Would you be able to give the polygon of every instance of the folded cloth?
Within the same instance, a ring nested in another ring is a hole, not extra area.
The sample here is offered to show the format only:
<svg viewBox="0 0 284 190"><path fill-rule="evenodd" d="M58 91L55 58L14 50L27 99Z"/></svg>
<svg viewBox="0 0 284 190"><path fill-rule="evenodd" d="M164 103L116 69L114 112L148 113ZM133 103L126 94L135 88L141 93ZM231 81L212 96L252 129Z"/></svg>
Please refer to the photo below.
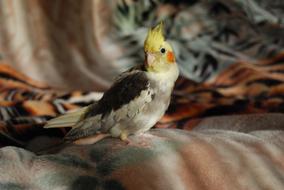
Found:
<svg viewBox="0 0 284 190"><path fill-rule="evenodd" d="M0 189L245 189L283 189L283 114L270 112L284 112L284 103L283 98L284 88L283 19L282 2L276 1L237 0L199 1L137 1L131 0L123 1L65 1L59 2L2 0L0 4L1 27L0 32L0 59L35 78L65 88L65 91L31 79L7 65L0 63L0 147ZM176 85L170 107L164 117L156 124L156 128L143 135L131 136L131 142L127 145L118 139L109 138L88 146L81 146L63 143L62 138L69 129L43 129L46 120L97 101L102 94L91 89L106 89L114 75L134 64L143 62L143 41L148 27L161 20L166 20L167 39L173 44L182 75ZM67 92L66 89L79 89L89 90Z"/></svg>
<svg viewBox="0 0 284 190"><path fill-rule="evenodd" d="M0 4L0 17L1 21L0 38L0 58L5 59L16 68L38 80L67 89L83 89L87 90L104 89L111 84L112 77L133 65L143 63L144 59L143 44L148 28L163 20L166 28L165 34L174 48L176 60L180 67L182 75L197 82L206 81L217 75L225 68L239 61L256 61L264 58L269 59L284 50L283 34L284 30L283 1L279 0L270 1L264 0L207 0L146 0L142 1L132 0L108 1L103 0L89 1L62 1L61 2L2 0Z"/></svg>
<svg viewBox="0 0 284 190"><path fill-rule="evenodd" d="M284 125L283 114L259 114L246 116L230 116L216 117L203 122L203 124L189 132L184 130L174 129L154 129L142 135L130 137L130 145L118 139L109 138L92 145L82 146L70 144L63 144L37 155L21 148L7 147L0 149L1 158L0 165L0 189L7 189L130 189L158 189L191 189L195 190L206 189L249 189L253 190L263 189L278 190L284 188L284 173L283 160L284 156L283 145Z"/></svg>

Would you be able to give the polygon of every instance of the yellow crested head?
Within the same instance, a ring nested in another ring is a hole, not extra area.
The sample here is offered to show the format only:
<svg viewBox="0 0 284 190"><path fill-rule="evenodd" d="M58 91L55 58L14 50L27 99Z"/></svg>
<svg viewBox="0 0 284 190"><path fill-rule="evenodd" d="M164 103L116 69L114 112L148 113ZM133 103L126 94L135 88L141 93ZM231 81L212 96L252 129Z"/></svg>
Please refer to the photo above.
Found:
<svg viewBox="0 0 284 190"><path fill-rule="evenodd" d="M163 27L164 29L163 22L159 22L161 23L157 25L157 26L151 29L149 29L148 34L144 43L144 51L147 52L152 52L159 51L159 49L161 45L165 40L163 33Z"/></svg>
<svg viewBox="0 0 284 190"><path fill-rule="evenodd" d="M170 70L176 71L177 66L176 66L175 62L175 58L173 50L171 46L165 39L163 33L163 24L162 22L152 29L149 30L148 34L144 43L145 58L145 62L144 62L146 70L149 72L162 73L167 71Z"/></svg>

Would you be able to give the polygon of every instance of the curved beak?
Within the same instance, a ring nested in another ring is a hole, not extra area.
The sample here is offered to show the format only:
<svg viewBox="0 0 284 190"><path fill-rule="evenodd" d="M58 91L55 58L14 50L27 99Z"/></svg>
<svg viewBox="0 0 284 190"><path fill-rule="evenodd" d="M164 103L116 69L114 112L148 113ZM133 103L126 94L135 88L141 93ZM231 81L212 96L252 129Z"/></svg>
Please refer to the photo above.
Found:
<svg viewBox="0 0 284 190"><path fill-rule="evenodd" d="M145 59L145 63L146 67L152 67L155 61L155 54L154 53L146 52L145 55L146 56Z"/></svg>

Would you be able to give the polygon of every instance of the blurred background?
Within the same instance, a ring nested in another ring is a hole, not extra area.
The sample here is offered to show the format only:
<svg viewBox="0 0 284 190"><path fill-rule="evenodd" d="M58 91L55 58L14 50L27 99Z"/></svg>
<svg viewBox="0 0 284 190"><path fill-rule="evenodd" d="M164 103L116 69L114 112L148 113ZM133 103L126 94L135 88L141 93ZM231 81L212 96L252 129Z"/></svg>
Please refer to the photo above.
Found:
<svg viewBox="0 0 284 190"><path fill-rule="evenodd" d="M82 1L62 0L51 1L41 0L1 0L0 5L0 61L9 64L19 71L38 81L45 82L52 86L67 90L105 90L117 74L134 65L143 63L143 42L149 28L162 20L166 23L165 35L174 47L175 52L182 76L195 82L205 82L212 81L221 72L232 64L241 63L246 63L251 66L255 66L261 60L275 59L283 51L284 43L283 26L284 20L283 1L279 0L190 0L144 0L140 1L134 0L86 0Z"/></svg>

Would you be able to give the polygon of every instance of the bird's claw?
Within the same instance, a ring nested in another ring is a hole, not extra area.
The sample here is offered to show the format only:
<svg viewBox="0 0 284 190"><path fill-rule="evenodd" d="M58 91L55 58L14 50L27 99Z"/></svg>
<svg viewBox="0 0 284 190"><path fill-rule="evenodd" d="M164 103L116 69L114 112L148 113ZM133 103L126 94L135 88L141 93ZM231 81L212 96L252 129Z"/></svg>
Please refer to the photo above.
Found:
<svg viewBox="0 0 284 190"><path fill-rule="evenodd" d="M130 140L128 138L128 133L124 131L122 133L121 131L120 138L120 139L128 144L130 144Z"/></svg>

